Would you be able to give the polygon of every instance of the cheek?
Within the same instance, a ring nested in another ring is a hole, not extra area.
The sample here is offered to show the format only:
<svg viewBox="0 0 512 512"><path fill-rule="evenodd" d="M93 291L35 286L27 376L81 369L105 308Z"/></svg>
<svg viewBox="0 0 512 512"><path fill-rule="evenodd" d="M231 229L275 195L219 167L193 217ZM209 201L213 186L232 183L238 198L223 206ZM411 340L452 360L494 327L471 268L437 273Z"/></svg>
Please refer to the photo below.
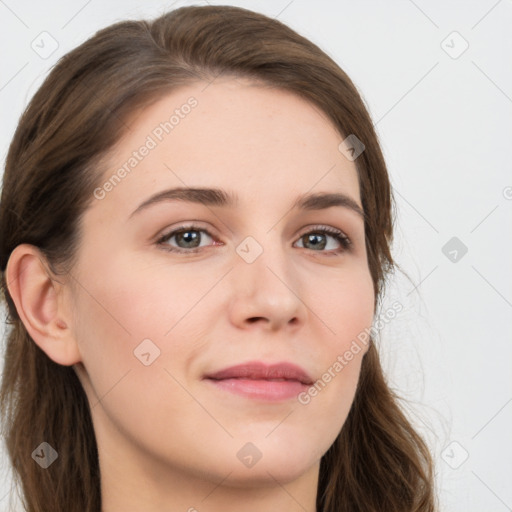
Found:
<svg viewBox="0 0 512 512"><path fill-rule="evenodd" d="M171 288L137 270L124 274L118 266L118 273L100 274L108 276L108 280L92 279L87 282L87 293L82 289L76 299L77 309L76 335L87 374L82 382L89 397L99 443L106 442L114 435L108 430L113 425L135 444L153 441L152 448L157 451L159 440L166 438L166 449L175 454L185 450L176 439L183 439L188 434L185 430L181 436L169 437L170 426L177 426L176 418L182 418L184 411L194 411L197 405L180 384L184 382L183 371L193 353L197 353L201 347L195 345L196 333L192 332L186 318L180 322L195 297L191 291L182 292L178 282ZM183 419L188 428L196 423Z"/></svg>
<svg viewBox="0 0 512 512"><path fill-rule="evenodd" d="M316 347L310 348L309 359L319 361L320 372L314 385L297 398L301 405L311 408L311 417L324 418L324 427L330 432L331 443L341 428L348 414L357 388L362 360L368 349L368 333L372 324L374 315L374 287L368 268L355 266L351 271L328 280L325 288L329 292L322 294L316 292L311 295L315 298L311 303L318 307L318 316L326 328Z"/></svg>
<svg viewBox="0 0 512 512"><path fill-rule="evenodd" d="M155 398L169 392L168 385L172 380L163 368L169 369L174 375L177 371L183 373L190 361L200 351L211 325L212 309L216 308L215 293L205 296L218 279L217 275L194 276L177 268L171 271L164 266L124 259L120 257L107 259L106 254L101 264L93 267L84 266L76 274L80 284L73 299L75 306L75 334L93 391L93 404L115 386L122 385L137 397L146 389L151 389ZM159 366L160 371L154 371Z"/></svg>
<svg viewBox="0 0 512 512"><path fill-rule="evenodd" d="M325 326L325 334L323 338L326 346L324 348L331 354L346 350L352 341L362 332L371 327L374 315L374 287L368 268L362 265L354 265L344 271L330 276L324 276L322 281L316 279L316 286L311 282L305 295L316 315L316 319Z"/></svg>

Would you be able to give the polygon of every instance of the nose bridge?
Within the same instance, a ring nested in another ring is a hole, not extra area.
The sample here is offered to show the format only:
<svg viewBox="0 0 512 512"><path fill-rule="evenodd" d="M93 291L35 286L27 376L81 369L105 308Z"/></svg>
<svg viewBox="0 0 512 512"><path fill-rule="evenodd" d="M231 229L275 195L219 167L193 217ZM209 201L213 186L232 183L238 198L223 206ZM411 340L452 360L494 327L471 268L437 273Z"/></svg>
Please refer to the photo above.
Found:
<svg viewBox="0 0 512 512"><path fill-rule="evenodd" d="M302 303L299 297L299 280L293 271L293 265L289 262L290 255L282 243L281 237L275 229L267 233L263 228L246 237L236 246L237 258L236 270L233 277L235 281L235 308L237 321L245 321L250 318L264 318L276 324L282 324L293 320L301 314Z"/></svg>
<svg viewBox="0 0 512 512"><path fill-rule="evenodd" d="M261 229L258 233L254 233L245 237L239 244L236 249L238 255L242 262L238 262L240 269L240 278L244 278L245 273L249 282L254 280L254 284L271 284L275 282L280 282L277 276L286 281L294 280L291 274L291 266L289 260L289 255L283 246L282 241L276 230L269 231L268 233ZM282 282L280 286L284 286Z"/></svg>

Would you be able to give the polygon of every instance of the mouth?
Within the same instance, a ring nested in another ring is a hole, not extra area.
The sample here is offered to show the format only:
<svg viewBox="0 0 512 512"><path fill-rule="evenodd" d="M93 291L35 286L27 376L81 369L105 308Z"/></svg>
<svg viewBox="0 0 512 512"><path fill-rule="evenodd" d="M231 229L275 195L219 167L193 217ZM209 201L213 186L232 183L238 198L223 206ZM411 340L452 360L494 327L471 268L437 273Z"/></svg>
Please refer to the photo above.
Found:
<svg viewBox="0 0 512 512"><path fill-rule="evenodd" d="M250 362L227 368L206 375L202 378L213 385L216 389L229 392L250 398L266 401L280 401L294 398L314 383L314 381L305 370L298 366L287 362L269 365L261 362Z"/></svg>

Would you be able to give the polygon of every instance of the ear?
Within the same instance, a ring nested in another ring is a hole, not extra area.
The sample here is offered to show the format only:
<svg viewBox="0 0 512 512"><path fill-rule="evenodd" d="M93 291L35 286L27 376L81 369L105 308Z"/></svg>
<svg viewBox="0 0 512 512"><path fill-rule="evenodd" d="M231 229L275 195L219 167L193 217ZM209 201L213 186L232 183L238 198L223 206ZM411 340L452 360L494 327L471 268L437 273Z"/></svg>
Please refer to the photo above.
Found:
<svg viewBox="0 0 512 512"><path fill-rule="evenodd" d="M64 308L64 286L57 282L56 278L50 270L45 257L37 247L27 244L21 244L14 249L9 259L6 270L6 281L8 290L16 307L19 316L32 340L55 362L62 365L72 365L81 361L78 345L72 334L71 326L70 307Z"/></svg>

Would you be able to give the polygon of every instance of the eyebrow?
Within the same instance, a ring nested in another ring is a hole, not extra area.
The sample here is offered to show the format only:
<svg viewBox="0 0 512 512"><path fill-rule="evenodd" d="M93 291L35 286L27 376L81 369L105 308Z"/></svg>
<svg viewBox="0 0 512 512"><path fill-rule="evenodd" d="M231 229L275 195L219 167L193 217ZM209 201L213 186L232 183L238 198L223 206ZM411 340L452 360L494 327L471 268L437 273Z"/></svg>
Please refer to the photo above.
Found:
<svg viewBox="0 0 512 512"><path fill-rule="evenodd" d="M239 203L237 195L218 188L199 188L181 187L164 190L153 195L143 202L130 214L129 218L153 205L163 202L176 200L202 204L208 206L214 206L228 208L236 208ZM326 209L332 207L342 207L350 210L354 212L364 219L365 213L355 200L343 193L312 193L299 196L292 205L291 209L310 210L312 211Z"/></svg>

